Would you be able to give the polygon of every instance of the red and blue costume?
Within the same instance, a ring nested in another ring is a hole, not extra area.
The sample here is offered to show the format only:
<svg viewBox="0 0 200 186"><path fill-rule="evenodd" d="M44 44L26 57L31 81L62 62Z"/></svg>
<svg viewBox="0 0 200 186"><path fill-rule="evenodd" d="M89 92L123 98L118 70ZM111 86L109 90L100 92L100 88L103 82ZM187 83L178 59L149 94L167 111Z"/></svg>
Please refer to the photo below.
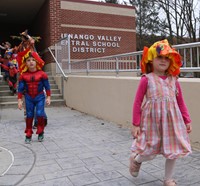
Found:
<svg viewBox="0 0 200 186"><path fill-rule="evenodd" d="M11 58L11 53L10 52L6 52L4 56L4 58L0 57L0 63L1 63L6 66L8 66L9 62L11 61L10 56ZM4 72L5 73L4 78L5 81L7 81L9 76L9 72L6 70L5 69L1 69L3 73Z"/></svg>
<svg viewBox="0 0 200 186"><path fill-rule="evenodd" d="M17 78L18 70L14 64L15 63L10 62L9 61L8 66L3 64L0 64L1 67L8 72L8 83L9 87L13 94L14 93L15 95L16 91L17 83Z"/></svg>
<svg viewBox="0 0 200 186"><path fill-rule="evenodd" d="M44 132L45 120L45 114L44 110L45 106L45 99L44 88L46 92L47 97L51 95L50 89L50 85L49 83L47 74L40 69L44 65L44 61L40 58L36 52L31 52L32 56L36 59L37 63L37 71L31 72L27 69L24 63L24 55L25 55L31 51L27 50L21 53L18 53L18 60L20 71L22 72L19 78L18 91L18 99L22 99L22 98L24 94L25 100L27 117L26 120L26 127L25 132L27 137L31 137L33 132L32 127L32 122L33 122L35 107L36 109L36 115L38 122L38 124L36 134L40 134Z"/></svg>

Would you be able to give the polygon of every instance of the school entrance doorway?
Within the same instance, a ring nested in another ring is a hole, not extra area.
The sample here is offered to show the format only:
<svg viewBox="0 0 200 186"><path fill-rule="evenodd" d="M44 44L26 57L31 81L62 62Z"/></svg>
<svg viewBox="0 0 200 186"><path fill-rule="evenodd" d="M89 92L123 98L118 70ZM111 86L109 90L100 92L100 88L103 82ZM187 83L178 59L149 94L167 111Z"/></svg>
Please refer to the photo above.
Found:
<svg viewBox="0 0 200 186"><path fill-rule="evenodd" d="M39 15L45 5L45 0L1 0L0 3L0 23L1 27L0 32L0 44L7 42L11 43L12 47L19 44L20 43L20 39L16 37L14 39L9 36L19 36L20 33L27 29L28 29L30 33L29 34L35 36L33 35L39 36L41 31L39 27L38 26L38 20L45 22L47 18L48 17L40 17ZM42 49L39 42L35 45Z"/></svg>

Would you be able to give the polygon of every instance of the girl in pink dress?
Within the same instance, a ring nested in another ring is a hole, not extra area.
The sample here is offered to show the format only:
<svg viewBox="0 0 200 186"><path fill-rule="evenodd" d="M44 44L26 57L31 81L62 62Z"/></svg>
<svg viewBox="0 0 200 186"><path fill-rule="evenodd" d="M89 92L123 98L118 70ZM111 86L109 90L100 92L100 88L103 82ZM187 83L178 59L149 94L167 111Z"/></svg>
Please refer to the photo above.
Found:
<svg viewBox="0 0 200 186"><path fill-rule="evenodd" d="M141 62L141 68L143 75L140 81L133 106L133 120L132 122L133 126L131 132L134 138L134 140L131 148L132 152L130 159L130 164L129 171L132 176L137 177L142 162L154 159L156 155L161 154L166 158L165 169L164 186L175 186L176 182L172 178L173 171L175 164L176 158L184 157L191 153L191 147L188 134L192 130L190 117L186 106L183 97L180 85L177 79L177 75L180 73L181 61L181 55L170 46L167 40L155 42L150 48L144 47L143 56ZM144 97L146 98L142 107Z"/></svg>

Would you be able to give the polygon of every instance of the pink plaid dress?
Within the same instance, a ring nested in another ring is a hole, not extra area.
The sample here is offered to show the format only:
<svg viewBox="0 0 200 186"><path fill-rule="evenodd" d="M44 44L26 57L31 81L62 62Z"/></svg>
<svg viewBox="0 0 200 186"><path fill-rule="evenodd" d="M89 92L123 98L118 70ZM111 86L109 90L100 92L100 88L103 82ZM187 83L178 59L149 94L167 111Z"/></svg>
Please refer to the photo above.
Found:
<svg viewBox="0 0 200 186"><path fill-rule="evenodd" d="M164 80L153 73L145 75L148 79L148 86L146 96L146 101L142 109L141 122L141 132L137 139L134 140L131 149L132 151L145 156L151 155L162 154L169 159L174 159L188 155L191 151L191 147L185 124L180 111L176 98L176 77L170 76Z"/></svg>

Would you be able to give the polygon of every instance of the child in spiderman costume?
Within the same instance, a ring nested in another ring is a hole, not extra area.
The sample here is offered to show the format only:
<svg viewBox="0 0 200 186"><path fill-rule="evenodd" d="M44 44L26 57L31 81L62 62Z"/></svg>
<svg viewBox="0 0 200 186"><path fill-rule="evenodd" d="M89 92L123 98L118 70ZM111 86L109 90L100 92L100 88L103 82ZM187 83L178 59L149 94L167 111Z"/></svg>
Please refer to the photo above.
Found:
<svg viewBox="0 0 200 186"><path fill-rule="evenodd" d="M33 130L32 129L32 124L34 116L34 111L36 107L36 115L38 122L38 124L36 134L38 134L38 141L42 142L44 137L45 117L44 109L45 107L45 97L46 99L46 105L50 105L51 100L50 99L51 92L47 74L41 70L44 64L44 62L39 56L36 52L29 50L31 49L26 49L25 51L21 52L19 52L17 58L20 72L21 72L19 79L18 90L18 107L20 110L23 108L23 104L22 97L24 93L25 100L27 117L26 118L26 127L25 131L26 135L25 140L26 143L30 143L32 139ZM46 92L46 98L44 92L44 88Z"/></svg>
<svg viewBox="0 0 200 186"><path fill-rule="evenodd" d="M12 61L7 64L9 65L5 65L0 63L0 66L5 70L8 72L8 83L10 90L10 92L14 95L16 94L17 80L18 69L17 68L13 62Z"/></svg>

